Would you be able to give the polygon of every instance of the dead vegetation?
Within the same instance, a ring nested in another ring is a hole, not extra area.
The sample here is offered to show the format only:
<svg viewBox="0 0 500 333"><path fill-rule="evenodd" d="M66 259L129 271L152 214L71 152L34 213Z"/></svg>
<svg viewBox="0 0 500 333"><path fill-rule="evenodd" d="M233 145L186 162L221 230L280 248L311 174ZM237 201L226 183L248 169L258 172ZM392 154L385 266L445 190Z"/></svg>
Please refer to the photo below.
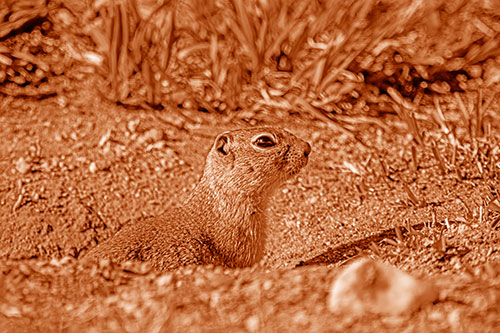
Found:
<svg viewBox="0 0 500 333"><path fill-rule="evenodd" d="M324 1L213 1L183 0L159 2L132 0L100 1L86 4L73 1L5 1L0 22L1 54L0 80L13 85L3 93L18 94L28 91L44 78L60 74L57 66L70 67L70 61L61 63L61 57L65 56L73 61L92 63L103 76L109 93L103 93L108 99L125 104L158 107L174 105L220 112L244 109L258 110L269 108L331 114L377 114L397 111L393 105L403 101L418 106L425 95L444 95L453 92L476 92L496 84L500 72L497 59L500 39L500 25L496 19L497 3L483 0L446 2L442 1ZM89 43L83 43L67 33L68 28L90 37Z"/></svg>

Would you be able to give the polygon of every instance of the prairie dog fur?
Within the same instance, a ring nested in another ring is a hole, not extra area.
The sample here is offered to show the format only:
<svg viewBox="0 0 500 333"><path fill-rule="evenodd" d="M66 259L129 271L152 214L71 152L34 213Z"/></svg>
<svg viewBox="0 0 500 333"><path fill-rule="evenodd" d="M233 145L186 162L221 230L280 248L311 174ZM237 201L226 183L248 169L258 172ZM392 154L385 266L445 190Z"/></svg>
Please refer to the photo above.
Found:
<svg viewBox="0 0 500 333"><path fill-rule="evenodd" d="M189 264L211 264L232 267L243 267L252 265L261 259L267 235L267 224L265 212L273 194L282 183L296 174L306 165L311 148L309 144L287 131L276 127L258 127L224 132L218 135L207 156L202 176L195 188L181 207L169 210L160 215L129 223L108 240L92 249L83 260L93 260L107 258L117 262L132 260L149 261L156 270L166 270Z"/></svg>

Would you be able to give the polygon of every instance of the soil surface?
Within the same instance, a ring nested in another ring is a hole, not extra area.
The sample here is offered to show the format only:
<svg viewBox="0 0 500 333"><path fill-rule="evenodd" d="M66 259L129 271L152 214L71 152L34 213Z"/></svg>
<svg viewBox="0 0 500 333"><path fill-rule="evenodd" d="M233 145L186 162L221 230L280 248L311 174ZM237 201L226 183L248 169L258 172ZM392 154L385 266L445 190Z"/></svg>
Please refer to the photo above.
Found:
<svg viewBox="0 0 500 333"><path fill-rule="evenodd" d="M60 96L39 100L5 97L0 100L0 329L4 332L71 332L250 331L254 332L295 331L325 332L330 331L376 331L495 332L500 328L500 285L499 198L500 184L499 111L490 112L492 128L485 137L471 140L457 127L456 135L462 143L455 151L431 121L419 120L426 142L419 146L407 133L406 125L396 117L358 124L359 139L303 115L261 114L246 120L237 114L230 117L183 110L148 111L128 109L105 102L91 93L82 92L71 99ZM179 205L192 189L202 169L205 155L218 131L257 125L281 125L308 141L313 147L308 166L276 194L269 213L270 235L263 263L255 267L239 269L206 266L181 268L171 272L154 272L144 263L115 264L103 261L93 266L82 265L78 260L89 250L110 237L124 225L145 216L156 215L174 205ZM440 299L414 313L396 317L341 315L328 311L327 298L332 282L343 264L355 257L364 255L376 257L416 276L434 281L440 289ZM458 124L450 103L445 113ZM496 103L490 109L499 110Z"/></svg>

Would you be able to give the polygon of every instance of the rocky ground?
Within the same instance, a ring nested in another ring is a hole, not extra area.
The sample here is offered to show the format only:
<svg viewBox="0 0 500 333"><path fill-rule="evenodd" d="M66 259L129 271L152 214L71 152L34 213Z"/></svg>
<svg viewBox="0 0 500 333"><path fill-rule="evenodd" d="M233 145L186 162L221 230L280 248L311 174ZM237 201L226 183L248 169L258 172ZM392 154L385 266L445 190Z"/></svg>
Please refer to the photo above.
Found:
<svg viewBox="0 0 500 333"><path fill-rule="evenodd" d="M105 102L90 92L82 91L73 98L60 96L37 100L25 98L2 97L0 104L0 325L5 332L90 331L150 332L169 331L315 331L415 331L494 332L499 328L500 276L499 212L500 168L498 105L493 103L489 115L492 126L486 135L469 141L451 102L442 104L462 143L456 149L430 121L420 120L425 142L417 145L408 134L407 124L390 115L372 122L360 121L358 138L301 114L293 116L263 113L246 120L243 114L230 117L183 110L147 111L131 110ZM265 258L260 266L243 269L227 269L220 267L185 267L172 272L153 272L146 264L130 263L120 266L104 261L95 266L83 266L78 260L90 249L111 236L124 225L144 216L154 215L181 202L193 187L202 168L204 157L218 131L258 124L284 126L309 142L313 148L308 167L277 193L270 212L270 235ZM415 312L398 316L364 316L329 312L327 305L329 290L342 265L357 256L372 256L438 285L440 298Z"/></svg>

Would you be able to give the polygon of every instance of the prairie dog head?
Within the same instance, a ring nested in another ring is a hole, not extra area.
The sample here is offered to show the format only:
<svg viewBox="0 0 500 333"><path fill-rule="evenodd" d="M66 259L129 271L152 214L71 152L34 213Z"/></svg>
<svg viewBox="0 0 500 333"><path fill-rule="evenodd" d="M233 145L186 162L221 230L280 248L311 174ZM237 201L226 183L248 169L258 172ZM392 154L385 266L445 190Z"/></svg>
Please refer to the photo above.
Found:
<svg viewBox="0 0 500 333"><path fill-rule="evenodd" d="M211 187L231 193L236 192L242 194L264 194L275 189L283 182L298 173L307 163L311 148L309 144L291 133L280 128L270 127L262 127L223 132L218 135L207 157L203 175L202 182L209 183Z"/></svg>

